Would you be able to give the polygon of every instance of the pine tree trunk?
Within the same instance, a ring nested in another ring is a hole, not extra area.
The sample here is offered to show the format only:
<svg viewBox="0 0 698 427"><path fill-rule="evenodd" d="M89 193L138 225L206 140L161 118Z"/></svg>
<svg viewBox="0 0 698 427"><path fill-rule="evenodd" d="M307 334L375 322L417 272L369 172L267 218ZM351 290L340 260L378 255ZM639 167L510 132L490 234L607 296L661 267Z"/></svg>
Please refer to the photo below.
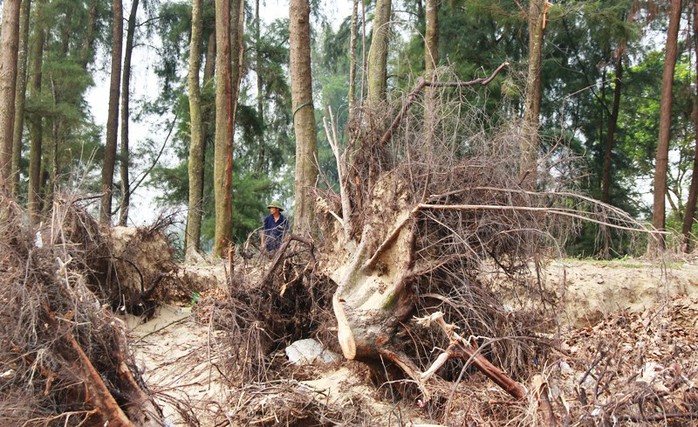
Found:
<svg viewBox="0 0 698 427"><path fill-rule="evenodd" d="M358 11L358 0L353 0L350 35L350 49L349 56L350 60L349 79L348 100L349 112L348 110L349 117L348 121L351 123L355 108L356 63L356 45L357 33Z"/></svg>
<svg viewBox="0 0 698 427"><path fill-rule="evenodd" d="M265 146L265 123L264 104L265 98L263 81L262 76L262 68L261 29L260 4L260 0L255 0L255 43L256 47L255 52L256 76L257 96L257 119L261 126L261 130L257 137L257 171L262 174L267 174Z"/></svg>
<svg viewBox="0 0 698 427"><path fill-rule="evenodd" d="M602 178L602 201L605 203L610 203L611 169L612 167L612 152L615 141L615 135L617 126L621 97L623 68L622 59L623 51L618 49L615 67L615 79L614 96L611 114L609 118L606 142L604 149L603 180Z"/></svg>
<svg viewBox="0 0 698 427"><path fill-rule="evenodd" d="M100 221L107 224L111 222L112 208L113 178L116 159L120 90L122 63L123 19L122 4L121 0L113 0L113 28L110 85L108 115L106 130L106 140L101 185L102 193L100 211Z"/></svg>
<svg viewBox="0 0 698 427"><path fill-rule="evenodd" d="M665 230L665 220L668 162L669 145L671 134L671 111L674 71L677 55L677 43L682 5L682 0L672 0L669 25L667 33L665 62L662 80L662 89L660 103L659 133L654 176L654 198L652 218L652 224L654 228L661 231ZM663 236L658 235L650 249L655 254L663 249L665 244Z"/></svg>
<svg viewBox="0 0 698 427"><path fill-rule="evenodd" d="M291 88L294 126L296 141L295 190L295 210L294 233L301 234L311 231L314 215L314 197L313 190L318 174L316 129L312 93L312 79L310 57L310 40L309 15L310 9L308 0L291 0L289 15Z"/></svg>
<svg viewBox="0 0 698 427"><path fill-rule="evenodd" d="M11 175L13 155L13 132L15 108L16 79L18 66L17 60L19 37L19 20L21 0L5 0L3 6L3 12L0 39L0 187L10 191L14 180Z"/></svg>
<svg viewBox="0 0 698 427"><path fill-rule="evenodd" d="M386 89L388 42L390 26L389 23L391 15L391 0L376 0L375 12L372 41L369 53L367 68L368 76L368 89L367 100L369 108L376 108L380 102L385 101Z"/></svg>
<svg viewBox="0 0 698 427"><path fill-rule="evenodd" d="M121 196L119 225L123 226L127 225L130 203L130 189L129 166L130 161L129 142L130 96L131 62L133 49L136 20L139 0L132 0L131 9L128 22L124 56L122 86L121 111L121 130L120 162Z"/></svg>
<svg viewBox="0 0 698 427"><path fill-rule="evenodd" d="M203 200L204 144L204 136L201 112L201 94L199 82L199 75L201 60L202 12L203 0L192 0L192 32L190 44L189 72L188 79L190 116L190 129L191 137L188 170L189 180L189 193L187 225L185 237L186 243L186 256L189 260L200 248L200 241Z"/></svg>
<svg viewBox="0 0 698 427"><path fill-rule="evenodd" d="M427 79L433 79L433 73L437 66L439 61L439 38L438 15L438 0L426 0L426 18L425 41L425 73Z"/></svg>
<svg viewBox="0 0 698 427"><path fill-rule="evenodd" d="M547 0L529 0L528 21L529 38L528 49L528 70L524 111L524 134L520 168L520 174L529 188L534 188L537 177L537 161L539 136L538 132L540 123L539 119L541 104L541 83L542 49L544 37L547 6Z"/></svg>
<svg viewBox="0 0 698 427"><path fill-rule="evenodd" d="M91 0L89 6L88 19L84 42L80 54L80 61L82 68L86 70L89 63L93 60L94 52L94 48L98 8L97 0Z"/></svg>
<svg viewBox="0 0 698 427"><path fill-rule="evenodd" d="M21 151L24 126L24 114L26 97L27 79L28 42L29 38L29 19L31 4L31 0L22 0L20 12L19 27L18 57L17 61L18 67L17 82L15 96L15 114L13 130L12 169L11 175L12 177L12 194L16 197L19 193Z"/></svg>
<svg viewBox="0 0 698 427"><path fill-rule="evenodd" d="M242 23L243 9L240 0L234 0L232 4L223 0L216 0L216 126L214 172L214 187L216 226L214 236L214 255L222 256L227 253L226 248L230 243L232 235L232 155L234 131L235 109L242 56Z"/></svg>
<svg viewBox="0 0 698 427"><path fill-rule="evenodd" d="M34 225L38 224L40 219L41 205L43 136L43 117L39 111L29 119L29 132L30 142L29 167L28 210L30 223ZM40 23L35 30L35 36L31 47L30 70L31 79L29 83L30 97L37 99L41 96L43 57L45 38L45 30ZM38 0L35 9L36 22L43 23L43 16L44 0Z"/></svg>
<svg viewBox="0 0 698 427"><path fill-rule="evenodd" d="M692 228L695 221L695 215L698 198L698 132L694 132L694 137L695 143L692 176L682 227L683 241L682 249L685 253L689 253L692 249ZM694 124L694 129L698 129L698 60L694 64L696 73L693 98L693 106L692 117ZM694 0L693 6L693 46L698 59L698 0Z"/></svg>

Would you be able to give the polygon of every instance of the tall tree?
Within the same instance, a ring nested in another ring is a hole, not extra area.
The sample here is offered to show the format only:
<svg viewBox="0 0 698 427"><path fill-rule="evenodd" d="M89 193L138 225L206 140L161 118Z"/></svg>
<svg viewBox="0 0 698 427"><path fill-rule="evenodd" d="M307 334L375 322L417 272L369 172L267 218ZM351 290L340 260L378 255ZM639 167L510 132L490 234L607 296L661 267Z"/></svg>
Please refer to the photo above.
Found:
<svg viewBox="0 0 698 427"><path fill-rule="evenodd" d="M428 78L432 78L433 71L436 69L439 59L439 52L438 48L439 44L438 15L438 0L426 0L426 18L425 41L425 73Z"/></svg>
<svg viewBox="0 0 698 427"><path fill-rule="evenodd" d="M11 176L12 168L13 133L15 110L15 99L17 68L17 60L19 36L19 20L21 0L4 0L0 41L0 187L10 191L13 180Z"/></svg>
<svg viewBox="0 0 698 427"><path fill-rule="evenodd" d="M546 0L530 0L528 12L528 33L529 37L528 48L528 69L526 89L526 96L524 110L524 136L520 169L520 173L529 187L534 187L537 176L536 166L537 162L541 104L541 76L543 44L547 12L550 3Z"/></svg>
<svg viewBox="0 0 698 427"><path fill-rule="evenodd" d="M698 199L698 0L694 0L693 5L693 40L694 56L695 60L694 65L695 69L694 80L693 106L692 115L694 134L694 152L692 174L688 197L682 227L683 241L682 248L684 252L689 253L692 248L692 235L691 233L695 219L696 207Z"/></svg>
<svg viewBox="0 0 698 427"><path fill-rule="evenodd" d="M386 90L388 43L390 30L391 8L392 7L391 0L376 0L375 15L373 25L371 45L369 51L367 68L368 80L368 87L367 100L369 107L374 108L385 99Z"/></svg>
<svg viewBox="0 0 698 427"><path fill-rule="evenodd" d="M129 144L130 95L131 61L133 51L137 12L139 4L139 0L132 0L131 8L127 26L126 39L126 44L124 54L121 96L121 125L120 129L121 133L120 156L120 182L121 198L120 207L119 224L123 226L127 225L128 216L130 204L130 192L129 165L130 161Z"/></svg>
<svg viewBox="0 0 698 427"><path fill-rule="evenodd" d="M214 164L214 188L216 224L214 236L214 255L223 257L232 237L232 164L235 113L242 55L242 19L244 10L241 0L228 1L224 0L215 0L216 30L216 124Z"/></svg>
<svg viewBox="0 0 698 427"><path fill-rule="evenodd" d="M187 223L185 239L186 245L185 251L187 258L191 258L200 248L201 226L203 203L204 139L201 111L201 92L199 82L199 75L202 53L202 12L203 0L192 0L192 26L190 46L189 71L188 77L190 124L190 130L191 136L188 167L189 183L189 193Z"/></svg>
<svg viewBox="0 0 698 427"><path fill-rule="evenodd" d="M28 208L30 224L38 224L41 210L41 180L43 136L43 116L40 112L29 119L29 135L30 141L29 164ZM29 93L30 97L38 100L41 96L41 90L43 75L42 71L45 39L45 29L44 12L45 0L38 0L35 4L35 34L31 49Z"/></svg>
<svg viewBox="0 0 698 427"><path fill-rule="evenodd" d="M347 98L348 98L349 114L350 121L353 116L355 107L356 65L356 47L357 35L358 9L358 0L353 0L351 20L350 39L350 50L349 87Z"/></svg>
<svg viewBox="0 0 698 427"><path fill-rule="evenodd" d="M308 0L291 0L289 12L290 47L290 63L292 106L294 114L294 128L296 139L295 193L295 212L294 231L298 233L311 232L310 225L313 221L314 213L314 195L312 190L314 186L318 175L316 130L312 94L312 78L310 58L310 32L309 15L310 9Z"/></svg>
<svg viewBox="0 0 698 427"><path fill-rule="evenodd" d="M262 73L261 19L260 12L260 0L255 0L255 19L254 26L255 48L256 81L257 97L257 117L261 128L257 135L257 168L263 175L266 171L265 149L264 132L264 107L265 97Z"/></svg>
<svg viewBox="0 0 698 427"><path fill-rule="evenodd" d="M122 63L123 21L122 0L113 0L112 4L113 12L113 23L109 101L107 122L105 151L103 163L101 187L102 193L100 211L100 222L107 223L111 222L112 208L113 178L116 158L117 144L120 90Z"/></svg>
<svg viewBox="0 0 698 427"><path fill-rule="evenodd" d="M664 68L662 79L662 89L660 103L659 134L655 164L652 221L654 228L661 231L665 230L665 209L667 185L668 158L671 129L672 93L675 67L677 58L678 36L682 5L682 0L671 0L671 5L669 21L669 26L667 32ZM664 248L665 242L663 236L658 236L651 250L656 251Z"/></svg>
<svg viewBox="0 0 698 427"><path fill-rule="evenodd" d="M20 163L21 157L22 139L24 127L24 113L26 97L27 75L28 42L29 38L29 20L31 5L31 0L22 0L20 12L19 27L18 56L17 62L18 66L17 81L15 95L15 114L13 130L12 171L12 191L15 196L19 194L20 174Z"/></svg>

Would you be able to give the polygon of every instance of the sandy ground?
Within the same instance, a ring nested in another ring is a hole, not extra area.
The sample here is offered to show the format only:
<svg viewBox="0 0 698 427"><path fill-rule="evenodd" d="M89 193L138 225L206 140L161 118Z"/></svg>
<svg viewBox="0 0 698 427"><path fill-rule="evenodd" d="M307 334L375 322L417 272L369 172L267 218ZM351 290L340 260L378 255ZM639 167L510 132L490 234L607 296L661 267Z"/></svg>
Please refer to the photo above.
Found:
<svg viewBox="0 0 698 427"><path fill-rule="evenodd" d="M130 331L131 347L137 365L150 389L155 395L164 412L165 418L173 425L189 425L184 416L177 411L177 403L181 401L182 407L190 406L197 416L207 412L209 402L226 402L226 394L221 384L219 371L216 366L218 361L217 342L217 333L197 324L192 317L190 308L171 305L166 305L161 307L155 317L146 323L141 323L140 318L132 317L127 318Z"/></svg>
<svg viewBox="0 0 698 427"><path fill-rule="evenodd" d="M562 298L564 309L560 319L563 323L578 327L593 325L609 314L624 309L634 312L641 312L659 303L665 303L677 296L698 298L698 265L694 263L673 263L659 265L643 261L588 261L567 260L551 262L546 272L547 279L557 288L558 295Z"/></svg>
<svg viewBox="0 0 698 427"><path fill-rule="evenodd" d="M202 426L213 425L212 414L233 406L233 402L242 402L244 397L231 394L222 387L218 369L217 334L206 327L195 323L188 308L169 305L161 308L151 321L142 323L136 318L129 319L132 350L145 380L163 407L170 425L184 426L193 424L177 411L177 402L190 407ZM680 296L698 298L698 265L694 263L679 263L662 266L642 261L626 261L606 262L566 260L550 262L544 273L548 287L554 290L564 309L558 311L561 321L573 328L588 328L611 314L623 309L641 313L652 307L660 306ZM372 407L379 425L399 425L387 415L395 412L395 405L380 402L374 387L343 363L330 369L317 369L317 378L302 382L304 387L316 394L318 401L351 406L356 398ZM402 425L419 426L422 422L417 418L411 419L407 410L401 421ZM683 327L696 329L696 316Z"/></svg>

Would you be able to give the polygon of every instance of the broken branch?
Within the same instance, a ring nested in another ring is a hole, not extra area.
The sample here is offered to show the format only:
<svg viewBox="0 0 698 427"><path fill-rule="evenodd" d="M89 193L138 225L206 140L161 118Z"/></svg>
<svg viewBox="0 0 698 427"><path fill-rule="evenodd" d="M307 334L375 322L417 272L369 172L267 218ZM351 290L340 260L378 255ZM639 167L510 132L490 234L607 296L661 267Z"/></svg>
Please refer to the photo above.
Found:
<svg viewBox="0 0 698 427"><path fill-rule="evenodd" d="M385 145L391 138L395 130L402 120L405 114L416 100L421 91L426 87L468 87L478 85L488 85L503 69L509 65L509 62L504 62L487 78L478 78L470 81L462 82L440 82L428 81L421 77L418 77L417 84L413 90L408 96L400 111L380 140L380 145Z"/></svg>
<svg viewBox="0 0 698 427"><path fill-rule="evenodd" d="M430 325L435 322L449 339L450 343L446 351L439 356L430 369L421 374L427 378L430 376L449 359L456 358L467 359L474 366L508 393L517 399L523 399L526 395L525 388L520 384L512 379L503 371L495 366L481 355L478 349L474 348L468 341L455 332L456 326L445 322L442 312L435 312L429 316L422 318L415 319L417 323L425 327Z"/></svg>

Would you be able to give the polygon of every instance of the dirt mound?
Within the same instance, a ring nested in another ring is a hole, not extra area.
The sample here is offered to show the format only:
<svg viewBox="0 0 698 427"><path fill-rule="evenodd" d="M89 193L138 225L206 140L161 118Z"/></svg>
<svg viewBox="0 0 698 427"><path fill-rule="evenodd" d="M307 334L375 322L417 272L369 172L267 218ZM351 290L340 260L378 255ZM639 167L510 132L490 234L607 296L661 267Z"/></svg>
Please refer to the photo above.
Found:
<svg viewBox="0 0 698 427"><path fill-rule="evenodd" d="M689 263L673 263L665 265L638 260L616 261L584 261L567 260L560 262L554 262L547 268L545 276L551 288L556 290L565 308L560 320L565 324L581 327L595 324L609 314L625 309L635 313L642 312L659 303L665 303L678 296L698 298L698 265Z"/></svg>

